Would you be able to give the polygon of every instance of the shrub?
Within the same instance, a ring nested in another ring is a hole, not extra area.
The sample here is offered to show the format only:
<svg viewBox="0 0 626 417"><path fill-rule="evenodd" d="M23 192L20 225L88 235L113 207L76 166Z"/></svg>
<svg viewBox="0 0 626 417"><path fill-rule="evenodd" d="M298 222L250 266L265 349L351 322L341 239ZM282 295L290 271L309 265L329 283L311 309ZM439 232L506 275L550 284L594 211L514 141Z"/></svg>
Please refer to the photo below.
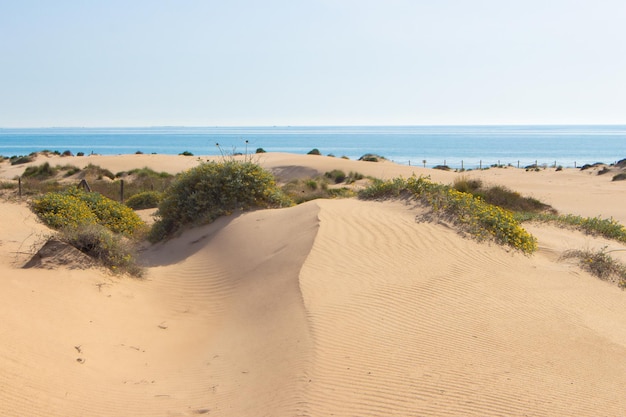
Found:
<svg viewBox="0 0 626 417"><path fill-rule="evenodd" d="M603 280L608 280L616 282L622 289L626 288L626 266L615 260L609 256L605 248L598 251L580 250L573 250L567 251L562 255L562 259L575 258L579 259L579 266L593 275Z"/></svg>
<svg viewBox="0 0 626 417"><path fill-rule="evenodd" d="M626 180L626 173L620 173L613 176L612 181L619 181Z"/></svg>
<svg viewBox="0 0 626 417"><path fill-rule="evenodd" d="M153 208L157 207L163 198L163 193L155 191L146 191L133 195L124 203L129 207L135 210Z"/></svg>
<svg viewBox="0 0 626 417"><path fill-rule="evenodd" d="M617 221L612 218L608 219L603 219L599 217L584 217L570 214L564 215L558 215L551 213L541 213L537 214L525 213L518 213L518 220L523 221L529 221L531 220L549 222L565 226L569 226L592 235L598 235L610 239L626 243L626 228Z"/></svg>
<svg viewBox="0 0 626 417"><path fill-rule="evenodd" d="M319 149L315 148L313 149L306 154L311 155L321 155L321 151L320 153Z"/></svg>
<svg viewBox="0 0 626 417"><path fill-rule="evenodd" d="M79 152L75 155L80 156L84 156L84 152Z"/></svg>
<svg viewBox="0 0 626 417"><path fill-rule="evenodd" d="M24 156L14 156L10 158L10 161L11 165L15 165L27 163L32 162L34 159L34 155L30 154L32 155Z"/></svg>
<svg viewBox="0 0 626 417"><path fill-rule="evenodd" d="M73 153L69 150L65 150L61 155L66 157L69 156L73 156Z"/></svg>
<svg viewBox="0 0 626 417"><path fill-rule="evenodd" d="M257 148L255 153L266 153L266 151L262 148Z"/></svg>
<svg viewBox="0 0 626 417"><path fill-rule="evenodd" d="M432 168L434 169L442 170L446 171L450 171L452 169L449 166L445 165L437 165Z"/></svg>
<svg viewBox="0 0 626 417"><path fill-rule="evenodd" d="M83 225L94 224L97 222L97 217L85 202L70 193L62 192L50 192L33 201L32 208L35 212L45 224L55 229L68 228L75 228Z"/></svg>
<svg viewBox="0 0 626 417"><path fill-rule="evenodd" d="M193 153L192 153L188 151L184 151L180 153L179 154L179 155L186 156L193 156Z"/></svg>
<svg viewBox="0 0 626 417"><path fill-rule="evenodd" d="M90 177L98 179L102 179L104 176L110 179L114 179L115 175L109 170L96 165L89 163L83 170L85 177Z"/></svg>
<svg viewBox="0 0 626 417"><path fill-rule="evenodd" d="M359 193L361 198L398 197L409 192L416 198L432 208L433 215L445 218L453 223L461 230L480 240L489 238L527 253L533 253L537 248L536 239L522 228L511 212L500 207L487 203L480 198L445 185L432 183L428 178L420 177L412 177L407 180L399 178L388 181L375 181L373 185Z"/></svg>
<svg viewBox="0 0 626 417"><path fill-rule="evenodd" d="M461 192L466 192L473 193L482 188L483 184L481 179L472 179L465 175L464 175L455 179L453 183L453 188Z"/></svg>
<svg viewBox="0 0 626 417"><path fill-rule="evenodd" d="M128 273L134 276L140 277L143 272L142 268L137 265L134 254L134 246L131 241L119 234L115 233L101 225L92 224L63 229L60 235L60 239L73 246L95 259L100 263L117 273Z"/></svg>
<svg viewBox="0 0 626 417"><path fill-rule="evenodd" d="M359 158L359 161L378 162L379 162L379 160L385 159L385 158L379 155L368 153L366 153Z"/></svg>
<svg viewBox="0 0 626 417"><path fill-rule="evenodd" d="M91 224L100 224L113 232L131 236L143 228L144 223L132 209L107 198L96 192L89 192L73 187L61 192L50 192L33 201L32 208L47 225L56 229L65 228L74 228Z"/></svg>
<svg viewBox="0 0 626 417"><path fill-rule="evenodd" d="M159 218L150 231L150 241L158 241L170 236L186 225L209 223L221 216L230 214L236 210L289 206L293 203L276 185L273 176L258 165L251 162L241 162L233 160L224 160L219 162L206 162L181 174L165 192L163 200L160 204L157 214Z"/></svg>
<svg viewBox="0 0 626 417"><path fill-rule="evenodd" d="M331 171L324 174L326 178L330 179L336 183L337 184L344 182L347 178L345 172L344 172L340 170L336 169Z"/></svg>
<svg viewBox="0 0 626 417"><path fill-rule="evenodd" d="M38 179L39 180L47 179L56 175L57 169L51 167L49 163L45 162L44 164L37 166L30 166L26 168L22 176L26 178Z"/></svg>

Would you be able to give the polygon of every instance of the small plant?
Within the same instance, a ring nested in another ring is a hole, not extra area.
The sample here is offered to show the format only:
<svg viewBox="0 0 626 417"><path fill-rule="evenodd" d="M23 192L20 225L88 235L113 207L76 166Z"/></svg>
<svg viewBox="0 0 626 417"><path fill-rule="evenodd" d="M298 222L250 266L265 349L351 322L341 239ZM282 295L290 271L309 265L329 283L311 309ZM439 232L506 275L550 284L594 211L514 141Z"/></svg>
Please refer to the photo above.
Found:
<svg viewBox="0 0 626 417"><path fill-rule="evenodd" d="M163 199L163 193L155 191L146 191L134 195L127 199L125 203L127 206L135 210L147 209L152 208L156 208Z"/></svg>
<svg viewBox="0 0 626 417"><path fill-rule="evenodd" d="M85 155L84 152L79 152L75 155L78 156L84 156Z"/></svg>
<svg viewBox="0 0 626 417"><path fill-rule="evenodd" d="M34 161L34 156L35 155L31 154L27 156L11 156L10 161L11 165L17 165L27 163Z"/></svg>
<svg viewBox="0 0 626 417"><path fill-rule="evenodd" d="M374 154L370 153L366 153L359 158L359 161L378 162L381 160L384 160L385 158L379 155Z"/></svg>
<svg viewBox="0 0 626 417"><path fill-rule="evenodd" d="M344 182L347 178L345 172L344 172L340 170L336 169L331 171L324 174L325 177L333 181L337 184Z"/></svg>
<svg viewBox="0 0 626 417"><path fill-rule="evenodd" d="M266 151L262 148L257 148L255 153L259 154L260 153L266 153Z"/></svg>
<svg viewBox="0 0 626 417"><path fill-rule="evenodd" d="M626 266L615 260L608 254L605 247L598 251L580 250L571 250L566 252L562 255L562 259L575 258L579 259L579 266L593 275L603 280L607 280L617 283L622 289L626 288Z"/></svg>
<svg viewBox="0 0 626 417"><path fill-rule="evenodd" d="M435 169L447 171L449 171L452 169L449 166L445 165L436 165L432 168Z"/></svg>
<svg viewBox="0 0 626 417"><path fill-rule="evenodd" d="M192 153L188 151L184 151L180 153L179 154L179 155L186 156L193 156L193 153Z"/></svg>
<svg viewBox="0 0 626 417"><path fill-rule="evenodd" d="M60 236L60 240L64 241L86 254L95 259L115 273L127 273L133 276L141 277L143 273L143 269L136 263L135 248L132 241L119 234L115 233L101 225L92 224L62 229Z"/></svg>
<svg viewBox="0 0 626 417"><path fill-rule="evenodd" d="M313 149L306 154L311 155L321 155L321 151L320 153L319 149L315 148Z"/></svg>
<svg viewBox="0 0 626 417"><path fill-rule="evenodd" d="M50 178L56 175L57 169L51 167L49 163L45 162L44 164L37 166L30 166L26 168L22 176L26 178L30 178L35 179L42 180Z"/></svg>
<svg viewBox="0 0 626 417"><path fill-rule="evenodd" d="M101 167L90 163L83 170L83 174L85 178L93 178L99 180L106 177L112 180L116 177L112 172L107 169Z"/></svg>
<svg viewBox="0 0 626 417"><path fill-rule="evenodd" d="M621 181L626 180L626 173L620 173L613 176L612 181Z"/></svg>

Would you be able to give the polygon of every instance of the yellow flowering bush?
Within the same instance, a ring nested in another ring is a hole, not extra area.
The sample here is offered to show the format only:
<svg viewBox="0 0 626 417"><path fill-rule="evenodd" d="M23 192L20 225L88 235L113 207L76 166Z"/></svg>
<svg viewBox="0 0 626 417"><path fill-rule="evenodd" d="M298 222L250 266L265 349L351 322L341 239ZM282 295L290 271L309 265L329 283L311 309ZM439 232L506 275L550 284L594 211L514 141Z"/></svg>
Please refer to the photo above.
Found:
<svg viewBox="0 0 626 417"><path fill-rule="evenodd" d="M408 191L415 197L432 207L434 213L445 217L454 223L460 229L478 239L493 239L529 254L537 249L536 239L520 226L519 222L515 219L513 213L500 207L487 203L480 198L468 193L459 191L448 186L431 182L427 177L413 177L406 180L398 178L388 181L377 181L369 188L360 193L361 197L366 199L397 197Z"/></svg>
<svg viewBox="0 0 626 417"><path fill-rule="evenodd" d="M114 232L130 236L143 227L144 223L132 209L99 194L94 192L87 192L75 187L63 191L47 193L33 201L32 208L47 225L56 229L69 228L93 224L99 224Z"/></svg>

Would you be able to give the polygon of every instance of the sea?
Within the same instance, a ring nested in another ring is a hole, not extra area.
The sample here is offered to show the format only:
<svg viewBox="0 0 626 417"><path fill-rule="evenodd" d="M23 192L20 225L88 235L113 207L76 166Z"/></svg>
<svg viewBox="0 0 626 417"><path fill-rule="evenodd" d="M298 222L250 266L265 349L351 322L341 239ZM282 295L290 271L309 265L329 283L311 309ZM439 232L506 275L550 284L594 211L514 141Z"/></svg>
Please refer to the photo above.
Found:
<svg viewBox="0 0 626 417"><path fill-rule="evenodd" d="M24 155L43 150L76 153L109 155L139 153L176 155L185 152L198 156L227 155L238 153L252 154L261 149L267 152L281 152L305 154L316 148L321 154L358 159L366 154L375 154L400 164L431 167L439 165L468 169L484 168L495 165L508 165L523 167L535 164L549 166L578 167L599 162L610 164L626 158L626 125L534 125L508 126L294 126L238 127L158 127L54 128L0 128L0 154L7 157Z"/></svg>

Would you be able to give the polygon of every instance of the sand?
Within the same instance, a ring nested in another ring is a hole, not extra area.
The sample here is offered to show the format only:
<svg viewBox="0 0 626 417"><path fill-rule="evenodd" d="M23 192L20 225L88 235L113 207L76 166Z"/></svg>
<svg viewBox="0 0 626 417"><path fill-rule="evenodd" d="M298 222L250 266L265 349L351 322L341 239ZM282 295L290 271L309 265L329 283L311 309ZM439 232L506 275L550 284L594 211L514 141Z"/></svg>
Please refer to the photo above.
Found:
<svg viewBox="0 0 626 417"><path fill-rule="evenodd" d="M539 240L539 251L530 257L497 245L467 240L445 225L415 221L423 208L397 201L374 202L346 199L312 201L293 208L240 213L189 231L165 243L149 247L140 255L147 268L146 279L115 276L97 268L81 270L58 266L51 269L20 268L52 232L37 221L23 201L0 201L0 415L7 416L522 416L626 416L626 292L579 269L573 262L558 259L566 249L603 248L625 250L626 245L551 226L531 224L527 227ZM529 172L513 168L457 173L383 163L349 161L336 158L272 153L254 157L259 163L286 178L322 173L335 168L381 177L427 175L446 184L463 175L506 186L549 203L562 213L611 216L626 224L626 182L611 182L610 177L572 169ZM154 155L48 157L52 164L96 164L115 172L148 166L159 171L178 172L199 163L197 157ZM0 164L0 178L12 178L25 168ZM612 254L625 261L624 251Z"/></svg>

